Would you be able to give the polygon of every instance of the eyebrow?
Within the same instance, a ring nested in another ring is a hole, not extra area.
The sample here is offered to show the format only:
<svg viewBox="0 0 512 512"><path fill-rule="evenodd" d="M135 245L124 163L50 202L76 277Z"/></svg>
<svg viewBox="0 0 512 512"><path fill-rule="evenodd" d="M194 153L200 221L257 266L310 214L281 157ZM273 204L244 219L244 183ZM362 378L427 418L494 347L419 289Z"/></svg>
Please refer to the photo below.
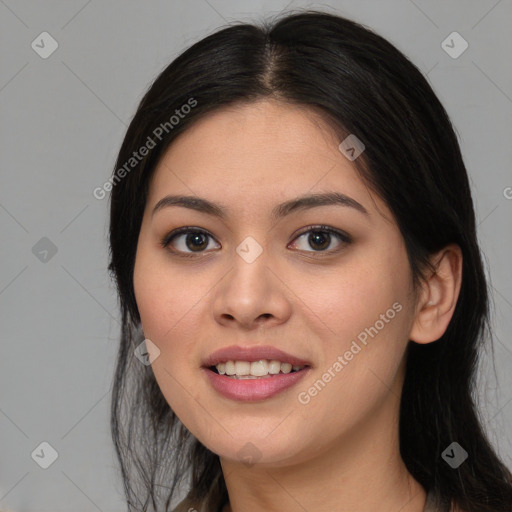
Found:
<svg viewBox="0 0 512 512"><path fill-rule="evenodd" d="M366 215L369 215L365 207L352 198L344 194L336 192L322 193L305 195L282 203L273 208L271 215L273 219L279 219L296 212L316 207L334 205L352 208ZM224 206L196 196L168 195L158 201L153 210L152 216L158 211L168 207L179 206L195 210L225 220L228 215L229 209Z"/></svg>

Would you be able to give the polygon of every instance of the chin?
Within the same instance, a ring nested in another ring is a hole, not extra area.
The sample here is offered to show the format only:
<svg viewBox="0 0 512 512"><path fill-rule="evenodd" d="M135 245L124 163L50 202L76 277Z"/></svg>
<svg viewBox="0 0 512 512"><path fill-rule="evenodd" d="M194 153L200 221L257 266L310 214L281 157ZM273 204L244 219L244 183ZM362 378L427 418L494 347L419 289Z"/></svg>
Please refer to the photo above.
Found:
<svg viewBox="0 0 512 512"><path fill-rule="evenodd" d="M306 446L303 447L297 432L289 427L278 433L272 434L272 429L262 429L261 422L254 421L249 428L245 428L246 423L244 420L244 428L237 430L231 430L229 434L222 429L209 432L209 436L202 436L200 432L196 437L211 451L215 453L224 460L245 465L251 467L256 464L263 466L274 467L287 466L308 458L306 453L308 450ZM276 422L272 421L275 428Z"/></svg>

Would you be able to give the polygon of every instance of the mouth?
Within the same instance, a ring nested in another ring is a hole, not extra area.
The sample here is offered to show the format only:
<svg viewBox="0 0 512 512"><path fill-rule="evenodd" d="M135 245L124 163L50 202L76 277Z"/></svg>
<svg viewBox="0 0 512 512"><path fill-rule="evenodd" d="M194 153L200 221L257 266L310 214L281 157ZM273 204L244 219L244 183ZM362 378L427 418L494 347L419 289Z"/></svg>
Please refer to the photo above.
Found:
<svg viewBox="0 0 512 512"><path fill-rule="evenodd" d="M307 361L269 346L254 346L248 347L232 346L217 351L210 355L204 362L202 368L205 372L210 383L217 392L229 399L243 401L255 401L267 399L289 388L305 376L313 366Z"/></svg>

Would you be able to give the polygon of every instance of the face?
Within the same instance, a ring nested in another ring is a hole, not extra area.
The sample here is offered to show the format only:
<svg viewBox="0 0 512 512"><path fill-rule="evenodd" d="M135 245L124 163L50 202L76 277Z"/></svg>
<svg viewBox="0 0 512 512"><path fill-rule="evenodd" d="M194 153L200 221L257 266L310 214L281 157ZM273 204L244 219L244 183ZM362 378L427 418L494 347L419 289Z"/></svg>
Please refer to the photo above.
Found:
<svg viewBox="0 0 512 512"><path fill-rule="evenodd" d="M172 410L203 444L226 460L252 459L275 465L290 464L345 445L354 434L397 414L405 351L413 321L414 309L410 269L402 236L386 204L366 187L351 162L337 149L340 141L312 110L267 100L216 111L201 119L173 142L152 177L138 243L134 273L134 288L144 334L161 352L151 364L158 383ZM187 196L216 204L216 209L198 201L187 204L166 196ZM232 372L257 374L248 379L220 374ZM319 201L320 194L337 194L338 201ZM317 196L316 200L296 202L306 196Z"/></svg>

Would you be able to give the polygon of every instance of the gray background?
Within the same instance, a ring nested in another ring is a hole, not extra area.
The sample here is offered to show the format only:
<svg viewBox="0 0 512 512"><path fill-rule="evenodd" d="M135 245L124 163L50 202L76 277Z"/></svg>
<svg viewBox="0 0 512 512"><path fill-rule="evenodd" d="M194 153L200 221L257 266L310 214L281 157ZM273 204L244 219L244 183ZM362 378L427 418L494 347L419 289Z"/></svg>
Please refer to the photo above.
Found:
<svg viewBox="0 0 512 512"><path fill-rule="evenodd" d="M107 275L107 199L97 201L91 192L109 177L127 125L145 89L161 70L186 47L229 21L250 20L287 8L314 7L345 15L376 30L408 55L426 75L448 111L457 130L473 188L480 241L487 260L494 304L496 379L490 352L484 354L479 385L483 416L491 440L511 468L512 380L512 284L509 265L512 260L512 158L511 0L454 0L333 1L326 5L308 2L203 0L151 1L46 1L0 0L1 69L0 74L0 150L2 186L0 193L1 254L0 297L2 335L2 369L0 373L0 509L19 511L120 511L125 509L109 432L109 402L119 326L116 295ZM58 459L47 469L42 469L30 455L45 440L58 452ZM455 30L468 42L469 48L456 59L447 54L440 44ZM59 43L56 51L44 60L30 45L45 30Z"/></svg>

